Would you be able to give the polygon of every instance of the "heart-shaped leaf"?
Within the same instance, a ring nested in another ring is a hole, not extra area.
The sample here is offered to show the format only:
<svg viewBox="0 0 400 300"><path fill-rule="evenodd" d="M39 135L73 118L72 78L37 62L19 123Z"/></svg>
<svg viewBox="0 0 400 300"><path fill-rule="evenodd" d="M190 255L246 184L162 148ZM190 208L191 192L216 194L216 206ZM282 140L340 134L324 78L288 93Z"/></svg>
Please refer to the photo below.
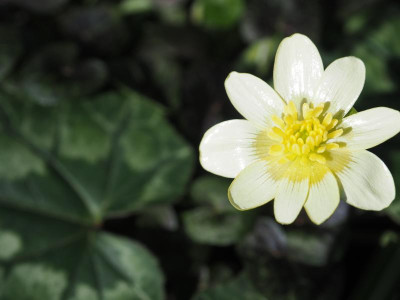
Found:
<svg viewBox="0 0 400 300"><path fill-rule="evenodd" d="M55 107L45 108L34 104L2 98L0 104L5 118L0 136L0 277L3 276L0 286L0 298L5 300L72 299L163 299L163 278L156 261L149 252L137 243L101 231L101 224L108 218L137 211L151 204L170 203L181 195L192 170L193 160L192 150L166 121L163 108L128 89L109 93L90 101L64 102Z"/></svg>

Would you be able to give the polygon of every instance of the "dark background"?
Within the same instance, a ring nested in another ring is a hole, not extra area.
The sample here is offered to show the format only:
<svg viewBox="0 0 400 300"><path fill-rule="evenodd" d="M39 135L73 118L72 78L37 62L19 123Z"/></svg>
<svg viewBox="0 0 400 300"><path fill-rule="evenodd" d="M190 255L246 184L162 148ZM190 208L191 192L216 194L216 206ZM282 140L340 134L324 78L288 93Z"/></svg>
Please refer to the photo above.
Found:
<svg viewBox="0 0 400 300"><path fill-rule="evenodd" d="M158 258L165 276L167 299L289 299L400 299L400 198L382 212L366 212L354 209L342 203L330 221L318 227L312 224L303 212L293 225L283 227L274 222L271 204L251 212L239 213L230 208L226 198L229 181L209 174L199 166L197 148L206 129L221 121L240 117L228 100L223 85L226 76L233 70L252 73L271 83L274 54L280 41L295 32L306 34L318 45L325 67L336 58L353 55L362 59L366 65L367 75L364 90L354 107L359 111L378 106L400 109L400 8L398 1L356 0L331 1L259 0L126 0L122 1L26 0L0 0L0 75L2 89L36 105L57 108L60 102L73 102L83 97L89 99L126 86L166 106L168 120L195 150L195 166L184 194L170 204L155 205L141 212L107 220L98 226L102 229L140 241ZM400 159L399 136L371 150L385 161L395 177L396 185L400 184Z"/></svg>

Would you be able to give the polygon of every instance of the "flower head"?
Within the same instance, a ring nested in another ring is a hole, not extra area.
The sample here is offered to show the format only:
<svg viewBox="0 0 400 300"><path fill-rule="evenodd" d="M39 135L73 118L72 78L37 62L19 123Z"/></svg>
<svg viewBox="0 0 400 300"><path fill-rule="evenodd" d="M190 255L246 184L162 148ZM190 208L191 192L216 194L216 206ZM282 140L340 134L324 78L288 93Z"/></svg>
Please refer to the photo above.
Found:
<svg viewBox="0 0 400 300"><path fill-rule="evenodd" d="M275 90L262 80L250 74L232 72L225 81L226 91L233 105L246 119L226 121L216 125L206 132L200 144L200 162L205 169L218 175L235 179L229 188L228 195L233 206L241 210L255 208L274 199L274 210L276 221L285 224L293 223L303 206L312 221L317 224L324 222L335 210L339 203L341 194L350 205L366 210L380 210L388 206L396 196L392 175L386 166L377 156L366 150L379 144L392 137L400 131L400 112L389 108L379 107L347 116L361 92L365 79L365 68L362 61L354 57L344 57L333 62L324 70L321 58L317 49L310 39L300 34L294 34L281 42L276 54L273 77Z"/></svg>

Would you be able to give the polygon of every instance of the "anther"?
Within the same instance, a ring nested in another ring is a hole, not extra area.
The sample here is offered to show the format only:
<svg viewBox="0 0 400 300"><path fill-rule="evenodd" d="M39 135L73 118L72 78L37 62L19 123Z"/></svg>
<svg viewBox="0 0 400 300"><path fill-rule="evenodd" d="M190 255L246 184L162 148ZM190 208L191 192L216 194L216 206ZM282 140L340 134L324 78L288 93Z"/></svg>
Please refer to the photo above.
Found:
<svg viewBox="0 0 400 300"><path fill-rule="evenodd" d="M326 146L321 146L317 149L317 153L322 153L326 150Z"/></svg>
<svg viewBox="0 0 400 300"><path fill-rule="evenodd" d="M322 141L324 141L325 142L328 138L328 133L326 130L323 135Z"/></svg>
<svg viewBox="0 0 400 300"><path fill-rule="evenodd" d="M278 163L283 164L289 162L289 159L285 156L284 156L278 160Z"/></svg>
<svg viewBox="0 0 400 300"><path fill-rule="evenodd" d="M308 136L306 140L306 143L311 147L313 147L315 144L314 138L310 136Z"/></svg>
<svg viewBox="0 0 400 300"><path fill-rule="evenodd" d="M294 119L293 118L291 115L285 115L284 119L285 123L289 125L294 123Z"/></svg>
<svg viewBox="0 0 400 300"><path fill-rule="evenodd" d="M339 129L337 130L336 130L332 132L329 133L327 137L329 138L327 139L331 139L341 136L343 133L343 129Z"/></svg>
<svg viewBox="0 0 400 300"><path fill-rule="evenodd" d="M330 144L326 144L327 151L328 150L336 149L340 147L339 144L335 143L328 143Z"/></svg>
<svg viewBox="0 0 400 300"><path fill-rule="evenodd" d="M337 125L338 121L337 119L333 119L330 124L326 127L326 131L327 129L328 131L335 127Z"/></svg>
<svg viewBox="0 0 400 300"><path fill-rule="evenodd" d="M302 112L304 120L305 118L305 117L307 114L309 110L309 105L307 103L303 103L302 108Z"/></svg>
<svg viewBox="0 0 400 300"><path fill-rule="evenodd" d="M271 130L267 132L268 137L269 137L273 140L280 142L284 141L283 140L283 137L277 134L272 130Z"/></svg>
<svg viewBox="0 0 400 300"><path fill-rule="evenodd" d="M269 150L269 154L275 156L282 154L284 149L283 150L283 146L278 144L279 145L272 145Z"/></svg>
<svg viewBox="0 0 400 300"><path fill-rule="evenodd" d="M310 148L307 144L303 144L305 145L302 145L302 153L304 154L308 154L310 152Z"/></svg>
<svg viewBox="0 0 400 300"><path fill-rule="evenodd" d="M292 146L292 150L295 154L299 155L301 154L301 150L299 145L297 144L293 144Z"/></svg>
<svg viewBox="0 0 400 300"><path fill-rule="evenodd" d="M272 120L274 123L282 128L285 126L285 122L282 119L275 115L273 115L272 118Z"/></svg>
<svg viewBox="0 0 400 300"><path fill-rule="evenodd" d="M313 116L317 118L318 117L319 117L323 110L323 105L322 107L320 106L319 106L315 108L313 112Z"/></svg>
<svg viewBox="0 0 400 300"><path fill-rule="evenodd" d="M285 133L279 128L277 127L273 127L272 130L274 133L282 137L285 137Z"/></svg>
<svg viewBox="0 0 400 300"><path fill-rule="evenodd" d="M332 113L327 113L322 122L322 123L324 126L328 126L331 123L333 115L332 117Z"/></svg>
<svg viewBox="0 0 400 300"><path fill-rule="evenodd" d="M315 139L315 144L318 145L322 142L322 135L317 135Z"/></svg>
<svg viewBox="0 0 400 300"><path fill-rule="evenodd" d="M326 158L323 156L319 154L311 153L313 154L310 154L309 158L311 161L315 161L319 163L324 164L326 163Z"/></svg>

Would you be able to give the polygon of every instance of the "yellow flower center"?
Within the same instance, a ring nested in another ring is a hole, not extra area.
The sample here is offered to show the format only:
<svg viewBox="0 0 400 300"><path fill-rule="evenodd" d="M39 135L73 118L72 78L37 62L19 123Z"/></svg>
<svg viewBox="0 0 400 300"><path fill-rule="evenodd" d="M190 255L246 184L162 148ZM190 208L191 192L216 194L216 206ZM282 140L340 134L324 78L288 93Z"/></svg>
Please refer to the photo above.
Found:
<svg viewBox="0 0 400 300"><path fill-rule="evenodd" d="M279 163L285 163L293 160L299 157L306 163L308 160L322 164L326 164L326 158L324 154L327 150L335 149L340 147L338 143L329 142L329 140L338 137L343 134L343 129L334 129L339 120L333 118L332 113L322 114L324 107L324 103L312 108L307 103L303 103L301 116L298 112L294 102L290 101L285 107L283 117L273 116L272 120L277 125L267 132L270 138L278 143L271 146L268 153L273 156L280 156Z"/></svg>

